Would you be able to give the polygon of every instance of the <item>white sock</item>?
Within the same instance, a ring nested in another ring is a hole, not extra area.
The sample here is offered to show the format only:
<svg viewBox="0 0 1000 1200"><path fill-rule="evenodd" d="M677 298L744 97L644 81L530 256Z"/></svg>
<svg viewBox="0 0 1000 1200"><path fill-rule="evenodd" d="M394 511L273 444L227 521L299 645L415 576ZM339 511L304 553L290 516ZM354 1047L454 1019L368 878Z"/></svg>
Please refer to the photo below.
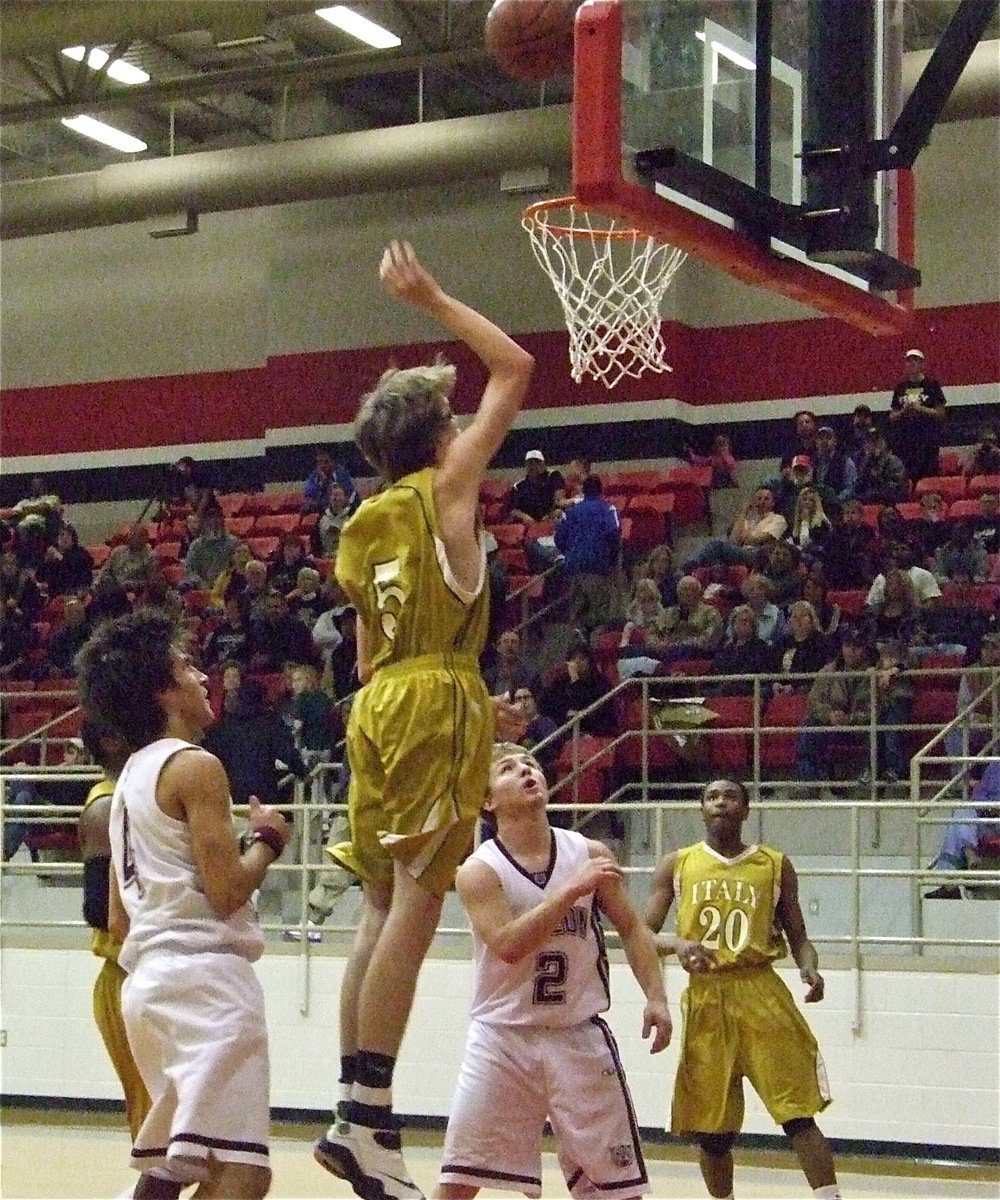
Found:
<svg viewBox="0 0 1000 1200"><path fill-rule="evenodd" d="M813 1189L813 1195L821 1200L841 1200L841 1194L839 1190L839 1186L835 1183Z"/></svg>

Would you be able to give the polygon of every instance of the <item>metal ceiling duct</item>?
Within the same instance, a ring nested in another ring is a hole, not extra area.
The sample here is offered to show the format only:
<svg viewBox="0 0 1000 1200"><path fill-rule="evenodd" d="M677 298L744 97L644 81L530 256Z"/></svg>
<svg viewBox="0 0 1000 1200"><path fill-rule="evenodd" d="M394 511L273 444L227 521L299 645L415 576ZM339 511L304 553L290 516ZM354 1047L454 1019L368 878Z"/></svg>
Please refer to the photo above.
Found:
<svg viewBox="0 0 1000 1200"><path fill-rule="evenodd" d="M569 105L492 114L234 149L111 165L99 171L5 184L0 190L0 236L10 238L138 221L157 216L188 211L207 213L390 190L490 176L539 164L565 171L569 162Z"/></svg>
<svg viewBox="0 0 1000 1200"><path fill-rule="evenodd" d="M0 238L24 237L88 227L140 221L150 217L189 211L206 213L373 192L488 176L541 164L559 171L568 168L570 152L570 106L554 106L256 146L116 164L95 172L8 183L0 186ZM1000 41L992 40L978 46L944 111L943 121L1000 116ZM904 93L908 94L930 54L910 52L904 61Z"/></svg>
<svg viewBox="0 0 1000 1200"><path fill-rule="evenodd" d="M945 122L1000 116L1000 39L982 41L977 45L941 114L940 121ZM902 87L904 97L909 95L930 59L932 51L909 51L903 58Z"/></svg>

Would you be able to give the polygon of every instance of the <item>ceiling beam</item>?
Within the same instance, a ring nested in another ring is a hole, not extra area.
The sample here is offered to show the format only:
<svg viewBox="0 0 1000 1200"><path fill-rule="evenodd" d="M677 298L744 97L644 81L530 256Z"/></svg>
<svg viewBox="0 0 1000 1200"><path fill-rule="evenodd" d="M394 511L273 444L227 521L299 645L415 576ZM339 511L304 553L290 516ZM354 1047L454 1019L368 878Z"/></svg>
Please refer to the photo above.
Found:
<svg viewBox="0 0 1000 1200"><path fill-rule="evenodd" d="M273 18L311 12L316 6L314 0L225 0L224 4L215 0L133 0L88 0L81 2L40 3L36 0L4 0L0 10L0 34L4 56L16 58L78 44L89 46L110 44L121 39L138 40L201 29L209 29L218 40L259 35Z"/></svg>
<svg viewBox="0 0 1000 1200"><path fill-rule="evenodd" d="M88 112L137 104L168 102L175 99L207 95L212 92L302 79L324 81L408 72L420 69L448 69L459 65L475 67L490 60L484 48L473 47L465 49L407 54L376 51L324 55L292 62L201 72L169 80L107 90L86 101ZM51 119L77 113L81 101L43 101L0 106L0 121L7 125Z"/></svg>

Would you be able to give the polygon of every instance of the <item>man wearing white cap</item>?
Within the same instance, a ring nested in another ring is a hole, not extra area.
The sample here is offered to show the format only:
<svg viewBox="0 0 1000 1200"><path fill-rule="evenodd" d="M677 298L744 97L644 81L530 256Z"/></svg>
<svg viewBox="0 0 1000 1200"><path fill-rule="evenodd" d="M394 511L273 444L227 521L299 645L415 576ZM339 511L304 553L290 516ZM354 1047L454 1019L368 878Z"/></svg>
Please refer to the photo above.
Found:
<svg viewBox="0 0 1000 1200"><path fill-rule="evenodd" d="M528 525L556 515L560 501L564 499L564 481L560 472L547 469L545 457L541 450L531 448L525 455L525 476L513 488L510 494L510 520Z"/></svg>
<svg viewBox="0 0 1000 1200"><path fill-rule="evenodd" d="M895 386L890 407L890 447L905 465L911 484L921 478L938 475L938 457L946 415L944 394L939 383L925 375L925 357L921 349L907 350L905 358L905 377Z"/></svg>

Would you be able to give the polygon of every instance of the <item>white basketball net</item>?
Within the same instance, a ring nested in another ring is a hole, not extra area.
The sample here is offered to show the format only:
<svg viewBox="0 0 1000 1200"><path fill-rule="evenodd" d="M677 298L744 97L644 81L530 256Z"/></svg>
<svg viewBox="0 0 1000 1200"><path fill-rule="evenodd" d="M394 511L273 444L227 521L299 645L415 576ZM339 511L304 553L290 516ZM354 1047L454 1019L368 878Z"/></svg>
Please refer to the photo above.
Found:
<svg viewBox="0 0 1000 1200"><path fill-rule="evenodd" d="M578 383L588 373L610 389L627 376L638 378L643 372L671 370L664 357L660 310L662 298L686 255L682 250L654 239L644 231L626 227L569 199L530 206L524 212L522 224L529 234L535 257L549 276L563 309L570 340L571 377Z"/></svg>

